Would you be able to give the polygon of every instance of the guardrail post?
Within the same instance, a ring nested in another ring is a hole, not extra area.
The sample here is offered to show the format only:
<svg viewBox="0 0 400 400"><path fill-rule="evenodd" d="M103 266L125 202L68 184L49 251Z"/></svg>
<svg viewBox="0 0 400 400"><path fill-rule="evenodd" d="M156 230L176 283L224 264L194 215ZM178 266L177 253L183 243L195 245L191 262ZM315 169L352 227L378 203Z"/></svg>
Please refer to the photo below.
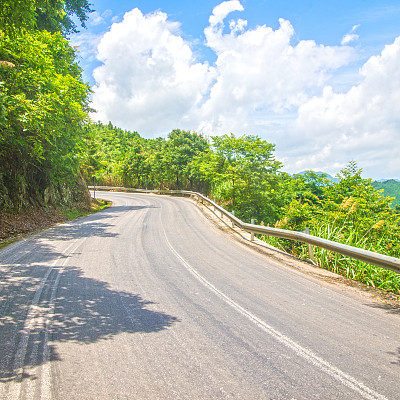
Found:
<svg viewBox="0 0 400 400"><path fill-rule="evenodd" d="M250 240L253 241L254 241L254 232L251 232L251 236ZM251 224L254 225L255 224L255 220L252 218L251 220Z"/></svg>
<svg viewBox="0 0 400 400"><path fill-rule="evenodd" d="M315 258L314 260L312 245L308 243L307 244L308 248L308 252L309 258L311 261L315 262ZM304 231L304 233L308 234L308 235L310 234L310 230L307 226Z"/></svg>
<svg viewBox="0 0 400 400"><path fill-rule="evenodd" d="M233 219L231 222L232 222L232 229L235 225ZM234 216L235 216L235 212L233 209L231 214Z"/></svg>

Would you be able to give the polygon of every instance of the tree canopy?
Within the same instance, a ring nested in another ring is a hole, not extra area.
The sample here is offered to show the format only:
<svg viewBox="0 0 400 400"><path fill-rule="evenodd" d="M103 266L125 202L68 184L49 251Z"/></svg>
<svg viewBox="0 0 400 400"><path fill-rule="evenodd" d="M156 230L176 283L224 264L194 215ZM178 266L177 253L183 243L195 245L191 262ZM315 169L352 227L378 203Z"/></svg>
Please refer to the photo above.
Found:
<svg viewBox="0 0 400 400"><path fill-rule="evenodd" d="M82 81L81 70L75 60L75 52L63 35L74 27L70 15L77 14L83 23L87 16L88 5L85 0L52 1L46 0L12 0L4 0L0 7L0 190L0 207L19 208L32 204L41 204L51 201L56 202L66 196L60 192L70 180L74 181L78 174L82 141L85 134L84 126L88 123L89 99L90 87Z"/></svg>
<svg viewBox="0 0 400 400"><path fill-rule="evenodd" d="M24 30L32 31L35 30L46 30L51 33L60 32L67 34L72 32L76 32L77 28L72 18L73 16L77 17L83 27L85 26L85 22L88 18L88 14L92 11L88 0L2 0L0 7L0 29L5 33L12 36L17 34Z"/></svg>

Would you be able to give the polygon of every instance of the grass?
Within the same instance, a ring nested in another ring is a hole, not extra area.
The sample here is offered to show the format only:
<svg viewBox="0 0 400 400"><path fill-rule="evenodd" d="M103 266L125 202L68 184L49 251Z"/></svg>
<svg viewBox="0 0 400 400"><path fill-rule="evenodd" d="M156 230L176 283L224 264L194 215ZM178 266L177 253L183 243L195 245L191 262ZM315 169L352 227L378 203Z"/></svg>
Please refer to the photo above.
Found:
<svg viewBox="0 0 400 400"><path fill-rule="evenodd" d="M67 219L65 220L71 220L76 218L81 217L95 213L104 209L110 207L111 203L112 202L101 199L92 199L91 202L91 206L90 211L80 209L80 208L63 209L62 211L62 215Z"/></svg>
<svg viewBox="0 0 400 400"><path fill-rule="evenodd" d="M18 238L20 237L13 237L15 238L5 239L1 241L0 242L0 249L7 246L12 243L20 239Z"/></svg>
<svg viewBox="0 0 400 400"><path fill-rule="evenodd" d="M357 260L351 258L328 250L313 246L314 258L318 266L359 282L363 283L369 286L398 294L400 294L400 274ZM325 224L312 229L310 233L315 236L356 247L363 248L385 254L386 250L381 240L375 241L373 249L368 243L366 236L359 237L356 232L350 231L348 235L344 236L341 229L333 225ZM290 241L273 237L267 237L263 236L262 240L295 256L301 259L309 259L307 244Z"/></svg>

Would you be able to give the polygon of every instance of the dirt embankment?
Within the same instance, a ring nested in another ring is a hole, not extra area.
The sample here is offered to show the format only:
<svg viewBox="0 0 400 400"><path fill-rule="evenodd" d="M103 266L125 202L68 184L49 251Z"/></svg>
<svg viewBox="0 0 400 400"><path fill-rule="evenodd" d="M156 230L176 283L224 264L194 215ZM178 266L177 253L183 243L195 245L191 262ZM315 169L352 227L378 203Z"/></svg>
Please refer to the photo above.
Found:
<svg viewBox="0 0 400 400"><path fill-rule="evenodd" d="M85 204L77 204L75 208L68 208L64 209L51 206L47 207L31 207L18 212L7 212L0 209L0 246L19 238L24 235L36 232L66 221L70 220L74 218L92 213L109 206L109 202L99 199L92 199L90 208Z"/></svg>
<svg viewBox="0 0 400 400"><path fill-rule="evenodd" d="M17 213L12 213L0 210L0 241L2 241L17 237L21 235L37 231L51 226L57 223L65 221L66 217L58 209L52 208L46 208L32 207Z"/></svg>

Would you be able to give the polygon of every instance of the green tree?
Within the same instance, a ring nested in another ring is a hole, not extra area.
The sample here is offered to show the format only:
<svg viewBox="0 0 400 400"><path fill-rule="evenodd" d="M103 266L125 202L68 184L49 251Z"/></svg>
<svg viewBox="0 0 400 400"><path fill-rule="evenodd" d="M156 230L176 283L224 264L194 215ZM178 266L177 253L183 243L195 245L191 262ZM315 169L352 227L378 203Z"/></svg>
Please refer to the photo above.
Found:
<svg viewBox="0 0 400 400"><path fill-rule="evenodd" d="M80 69L75 62L75 53L60 33L52 34L46 31L21 34L12 38L4 35L0 45L0 59L7 60L8 64L0 64L0 175L3 183L8 189L7 202L5 194L2 201L20 207L27 204L30 198L43 198L43 192L53 180L57 182L75 175L79 166L79 154L82 143L81 138L84 134L83 126L88 120L88 96L90 89L88 85L82 82Z"/></svg>
<svg viewBox="0 0 400 400"><path fill-rule="evenodd" d="M125 182L130 182L131 187L144 188L153 187L153 184L151 180L151 169L150 154L149 149L148 142L141 138L139 140L131 145L127 153L127 155L124 161L124 172Z"/></svg>
<svg viewBox="0 0 400 400"><path fill-rule="evenodd" d="M102 185L113 185L117 186L124 185L131 185L135 180L136 173L131 165L129 165L129 160L137 154L144 140L140 136L137 132L125 131L112 125L112 123L105 125L101 123L96 123L90 125L89 132L89 137L86 143L86 150L83 168L84 176L87 182L91 182L93 175L97 178L98 183Z"/></svg>
<svg viewBox="0 0 400 400"><path fill-rule="evenodd" d="M193 180L190 174L190 163L195 156L205 152L209 147L207 140L196 132L185 131L176 129L172 131L168 136L168 140L165 143L165 155L164 153L165 165L171 179L174 178L174 185L176 189L181 189L187 186L187 180L190 188L193 188Z"/></svg>
<svg viewBox="0 0 400 400"><path fill-rule="evenodd" d="M85 22L88 18L88 14L92 11L88 0L3 0L0 4L0 30L9 35L13 36L20 33L24 30L32 31L35 30L46 30L53 33L58 32L65 34L72 32L76 32L77 28L71 17L76 16L84 28Z"/></svg>
<svg viewBox="0 0 400 400"><path fill-rule="evenodd" d="M213 195L212 191L215 187L219 177L221 159L209 148L208 150L199 154L194 156L192 160L188 166L188 170L189 178L196 190L206 195Z"/></svg>
<svg viewBox="0 0 400 400"><path fill-rule="evenodd" d="M217 159L215 164L217 168L213 190L214 194L230 209L234 209L240 217L248 220L252 218L261 219L269 222L274 220L279 208L277 196L279 184L279 178L277 173L282 164L275 159L273 154L275 146L257 136L247 135L237 137L233 134L213 137L213 145Z"/></svg>
<svg viewBox="0 0 400 400"><path fill-rule="evenodd" d="M313 171L306 171L303 173L294 175L292 179L290 179L290 189L296 199L301 200L308 202L315 203L319 201L325 197L325 191L328 186L333 183L328 179L326 174L317 173Z"/></svg>

